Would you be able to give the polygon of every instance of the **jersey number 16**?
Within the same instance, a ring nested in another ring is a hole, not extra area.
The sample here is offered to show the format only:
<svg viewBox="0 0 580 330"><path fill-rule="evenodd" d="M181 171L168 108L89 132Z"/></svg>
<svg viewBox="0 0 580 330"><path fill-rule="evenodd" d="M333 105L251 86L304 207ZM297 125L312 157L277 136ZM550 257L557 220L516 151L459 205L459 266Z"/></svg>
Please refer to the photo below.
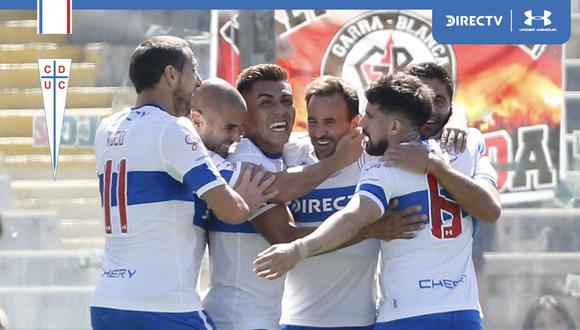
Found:
<svg viewBox="0 0 580 330"><path fill-rule="evenodd" d="M430 208L431 232L433 236L439 239L452 239L458 237L462 231L462 225L461 208L457 203L441 194L439 187L439 184L434 176L428 173L427 177L429 189ZM451 224L445 224L443 218L444 214L447 214L451 219Z"/></svg>

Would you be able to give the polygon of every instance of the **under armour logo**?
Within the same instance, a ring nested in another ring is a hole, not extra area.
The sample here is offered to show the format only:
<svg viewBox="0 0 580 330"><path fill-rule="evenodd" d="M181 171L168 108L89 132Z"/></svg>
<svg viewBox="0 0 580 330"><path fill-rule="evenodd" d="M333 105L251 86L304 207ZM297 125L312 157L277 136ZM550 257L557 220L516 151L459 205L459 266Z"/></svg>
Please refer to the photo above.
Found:
<svg viewBox="0 0 580 330"><path fill-rule="evenodd" d="M533 26L533 21L534 21L538 20L543 21L543 26L547 26L551 25L552 21L548 18L552 15L551 11L545 10L543 16L534 16L532 10L528 10L524 12L525 17L526 15L526 19L523 23L529 26Z"/></svg>

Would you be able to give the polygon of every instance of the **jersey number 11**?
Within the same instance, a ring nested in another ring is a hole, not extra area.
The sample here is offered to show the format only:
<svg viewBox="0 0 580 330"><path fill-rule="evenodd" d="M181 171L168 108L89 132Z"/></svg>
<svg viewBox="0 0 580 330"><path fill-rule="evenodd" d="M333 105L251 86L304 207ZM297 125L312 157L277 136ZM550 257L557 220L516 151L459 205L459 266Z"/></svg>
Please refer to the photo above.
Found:
<svg viewBox="0 0 580 330"><path fill-rule="evenodd" d="M116 177L116 189L113 189L113 160L107 160L105 164L103 191L103 204L105 216L105 228L106 234L112 234L111 216L112 200L112 194L113 190L116 190L116 199L119 216L121 233L127 233L127 170L126 159L122 159L118 165L118 171Z"/></svg>

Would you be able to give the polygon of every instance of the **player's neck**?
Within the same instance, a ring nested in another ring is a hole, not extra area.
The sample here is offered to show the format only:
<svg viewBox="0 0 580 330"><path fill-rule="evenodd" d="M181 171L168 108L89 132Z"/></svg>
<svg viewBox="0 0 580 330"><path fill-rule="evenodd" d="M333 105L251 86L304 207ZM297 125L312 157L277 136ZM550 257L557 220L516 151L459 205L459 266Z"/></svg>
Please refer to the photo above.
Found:
<svg viewBox="0 0 580 330"><path fill-rule="evenodd" d="M172 97L170 93L163 93L158 89L152 89L148 90L145 90L138 94L135 104L136 109L145 105L152 104L156 105L164 110L171 115L176 116Z"/></svg>
<svg viewBox="0 0 580 330"><path fill-rule="evenodd" d="M415 130L408 132L400 139L399 143L416 141L422 140L421 139L419 132Z"/></svg>
<svg viewBox="0 0 580 330"><path fill-rule="evenodd" d="M443 130L442 128L441 130L439 130L436 134L431 137L428 138L431 139L440 140Z"/></svg>
<svg viewBox="0 0 580 330"><path fill-rule="evenodd" d="M267 143L267 142L260 138L252 135L247 135L246 137L252 141L264 154L270 158L278 158L277 155L281 154L283 150L283 146L278 146Z"/></svg>

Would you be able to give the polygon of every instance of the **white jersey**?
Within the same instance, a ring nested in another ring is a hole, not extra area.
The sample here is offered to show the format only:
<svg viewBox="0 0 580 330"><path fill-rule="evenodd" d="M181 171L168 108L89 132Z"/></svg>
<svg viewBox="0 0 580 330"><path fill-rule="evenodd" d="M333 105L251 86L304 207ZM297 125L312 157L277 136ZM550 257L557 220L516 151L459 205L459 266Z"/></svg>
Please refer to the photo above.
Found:
<svg viewBox="0 0 580 330"><path fill-rule="evenodd" d="M201 268L201 264L205 253L210 222L210 211L206 202L195 195L195 210L193 222L196 236L195 254L194 261L196 262L194 270L194 276L199 282L199 276ZM239 177L241 168L236 165L231 163L216 153L208 150L208 152L212 161L216 166L220 174L227 182L230 187L234 187Z"/></svg>
<svg viewBox="0 0 580 330"><path fill-rule="evenodd" d="M283 278L272 281L260 278L253 272L253 261L259 253L271 245L253 228L252 224L248 221L238 225L229 225L211 216L210 235L210 279L209 290L203 301L203 306L209 312L219 330L277 329L280 315L280 305L283 288ZM280 154L267 154L261 151L252 141L244 138L238 145L234 153L227 158L233 163L249 163L261 165L270 172L280 172L286 168ZM256 213L261 213L273 207L271 204Z"/></svg>
<svg viewBox="0 0 580 330"><path fill-rule="evenodd" d="M397 198L399 202L398 209L413 205L421 205L422 211L428 218L425 229L417 233L417 237L410 240L382 241L379 274L379 306L377 322L383 322L420 315L462 310L479 310L477 284L471 256L473 236L475 228L474 219L455 203L445 189L440 186L432 175L418 174L404 171L398 168L385 167L383 161L377 161L368 165L363 172L356 192L374 201L384 214L390 199ZM466 151L458 155L451 155L452 165L464 174L477 178L485 178L494 184L496 175L492 168L477 166L485 147L481 133L475 130L470 132ZM431 149L437 149L439 144L431 143ZM488 173L476 173L484 167Z"/></svg>
<svg viewBox="0 0 580 330"><path fill-rule="evenodd" d="M373 283L379 250L379 240L369 239L349 247L303 260L287 273L282 304L281 324L311 327L352 327L367 326L375 323L375 303L373 291ZM353 164L336 173L311 192L291 202L290 206L296 225L317 227L327 218L345 206L353 195L361 173L361 164L366 157L362 156L360 161ZM290 145L285 150L284 158L288 166L309 165L318 162L309 139L305 138L296 145Z"/></svg>
<svg viewBox="0 0 580 330"><path fill-rule="evenodd" d="M127 109L103 120L96 134L95 149L100 188L105 217L106 237L101 276L96 285L92 306L129 310L163 312L189 312L203 309L195 288L196 233L192 224L194 213L194 194L199 197L212 188L226 184L211 161L199 136L188 119L174 117L152 104L136 109Z"/></svg>

